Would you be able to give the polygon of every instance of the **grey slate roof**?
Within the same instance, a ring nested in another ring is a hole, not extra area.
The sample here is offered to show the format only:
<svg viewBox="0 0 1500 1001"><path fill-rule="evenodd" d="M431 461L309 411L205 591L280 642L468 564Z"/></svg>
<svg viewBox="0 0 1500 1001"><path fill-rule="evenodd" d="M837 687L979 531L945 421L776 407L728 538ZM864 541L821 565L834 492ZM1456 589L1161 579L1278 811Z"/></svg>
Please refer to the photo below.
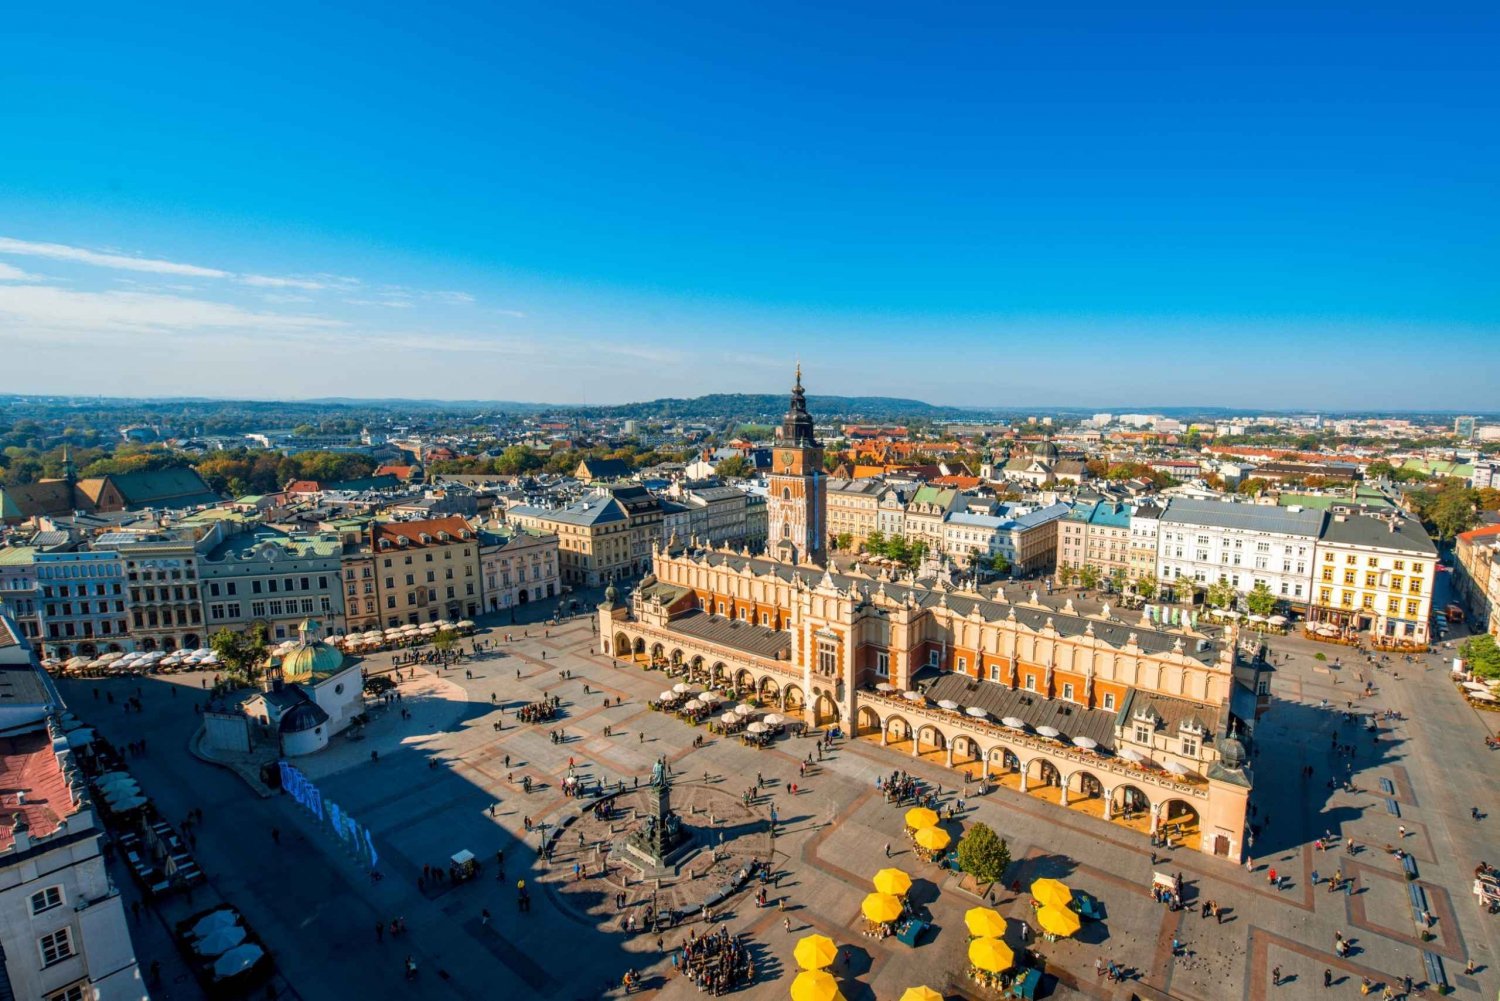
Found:
<svg viewBox="0 0 1500 1001"><path fill-rule="evenodd" d="M991 621L1006 618L1013 610L1018 622L1035 631L1043 628L1049 619L1062 636L1079 636L1091 625L1097 639L1117 648L1124 648L1133 632L1142 653L1163 654L1171 651L1178 640L1184 643L1183 653L1203 663L1213 663L1218 659L1217 647L1213 643L1204 651L1197 651L1194 639L1179 633L1159 631L1132 621L1105 621L1067 613L1047 605L1015 604L1003 601L972 597L927 586L865 579L842 574L832 574L836 586L847 589L853 587L867 591L872 598L882 585L888 597L899 602L911 594L919 606L926 608L937 606L946 598L948 608L965 617L977 606L982 617ZM700 557L712 566L726 566L735 571L748 564L753 573L771 575L788 582L799 576L809 588L817 588L825 573L817 568L797 567L762 557L746 557L730 553L712 552ZM1205 630L1211 637L1215 631L1209 629Z"/></svg>
<svg viewBox="0 0 1500 1001"><path fill-rule="evenodd" d="M734 648L753 655L769 659L786 659L791 650L791 633L770 629L745 621L693 610L671 620L670 629L714 644Z"/></svg>
<svg viewBox="0 0 1500 1001"><path fill-rule="evenodd" d="M1429 557L1437 557L1437 549L1418 520L1402 517L1394 520L1377 516L1351 514L1346 516L1334 515L1328 518L1321 537L1325 541L1342 544L1401 550Z"/></svg>
<svg viewBox="0 0 1500 1001"><path fill-rule="evenodd" d="M1275 506L1188 498L1172 498L1160 520L1164 524L1203 525L1245 531L1316 537L1322 525L1324 514L1318 511L1295 511Z"/></svg>
<svg viewBox="0 0 1500 1001"><path fill-rule="evenodd" d="M1075 737L1088 737L1107 750L1113 750L1117 713L1092 709L1061 699L1047 699L1042 694L953 673L942 673L935 676L925 671L916 676L916 684L934 701L950 700L965 708L976 706L985 709L996 722L1006 717L1019 717L1032 728L1048 726L1058 730L1069 743Z"/></svg>

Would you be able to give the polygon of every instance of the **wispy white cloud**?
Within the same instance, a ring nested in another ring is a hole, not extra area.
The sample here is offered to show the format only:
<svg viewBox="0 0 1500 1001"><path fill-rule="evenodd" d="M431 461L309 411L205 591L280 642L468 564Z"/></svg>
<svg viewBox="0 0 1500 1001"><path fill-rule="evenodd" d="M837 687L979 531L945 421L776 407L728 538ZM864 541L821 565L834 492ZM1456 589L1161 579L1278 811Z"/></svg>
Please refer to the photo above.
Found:
<svg viewBox="0 0 1500 1001"><path fill-rule="evenodd" d="M136 291L80 291L40 285L0 285L0 317L6 318L14 334L35 336L62 330L88 330L103 334L190 334L229 331L253 331L271 335L285 335L342 329L347 325L343 321L314 315L262 312L201 298Z"/></svg>
<svg viewBox="0 0 1500 1001"><path fill-rule="evenodd" d="M280 288L317 291L333 288L346 289L357 287L360 283L358 279L338 275L278 276L251 273L238 273L222 269L110 251L102 251L62 244L28 241L0 236L0 253L41 258L117 270L206 279L221 279L256 288Z"/></svg>
<svg viewBox="0 0 1500 1001"><path fill-rule="evenodd" d="M33 281L40 280L39 277L28 273L18 268L0 261L0 281Z"/></svg>
<svg viewBox="0 0 1500 1001"><path fill-rule="evenodd" d="M205 278L231 278L230 272L195 265L110 252L102 252L60 244L26 241L0 236L0 253L4 253L73 262L114 269Z"/></svg>
<svg viewBox="0 0 1500 1001"><path fill-rule="evenodd" d="M303 278L269 276L253 274L239 275L236 279L241 284L253 287L282 288L289 288L313 291L321 290L329 287L324 282Z"/></svg>
<svg viewBox="0 0 1500 1001"><path fill-rule="evenodd" d="M477 301L475 296L465 292L457 291L436 291L428 293L428 297L436 301L459 305L472 305Z"/></svg>

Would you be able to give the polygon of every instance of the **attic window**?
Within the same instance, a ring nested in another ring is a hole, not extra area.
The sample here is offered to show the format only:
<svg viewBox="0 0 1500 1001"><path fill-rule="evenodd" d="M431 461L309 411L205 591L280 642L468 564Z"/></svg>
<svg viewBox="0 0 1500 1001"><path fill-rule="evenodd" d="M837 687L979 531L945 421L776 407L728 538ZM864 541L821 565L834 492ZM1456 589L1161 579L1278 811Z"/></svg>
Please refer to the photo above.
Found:
<svg viewBox="0 0 1500 1001"><path fill-rule="evenodd" d="M433 541L431 536L427 533L419 533L419 538L423 544L429 544Z"/></svg>
<svg viewBox="0 0 1500 1001"><path fill-rule="evenodd" d="M1202 734L1204 730L1202 723L1196 717L1190 717L1181 721L1178 729L1182 732Z"/></svg>
<svg viewBox="0 0 1500 1001"><path fill-rule="evenodd" d="M450 541L451 537L447 531L440 531L438 534L439 541L446 543Z"/></svg>
<svg viewBox="0 0 1500 1001"><path fill-rule="evenodd" d="M400 547L406 547L410 542L409 538L403 535L397 537L397 542Z"/></svg>
<svg viewBox="0 0 1500 1001"><path fill-rule="evenodd" d="M391 545L389 538L382 538L379 540L379 544L382 549L387 548Z"/></svg>
<svg viewBox="0 0 1500 1001"><path fill-rule="evenodd" d="M1154 728L1159 723L1159 716L1148 706L1137 711L1132 715L1136 721L1148 724Z"/></svg>

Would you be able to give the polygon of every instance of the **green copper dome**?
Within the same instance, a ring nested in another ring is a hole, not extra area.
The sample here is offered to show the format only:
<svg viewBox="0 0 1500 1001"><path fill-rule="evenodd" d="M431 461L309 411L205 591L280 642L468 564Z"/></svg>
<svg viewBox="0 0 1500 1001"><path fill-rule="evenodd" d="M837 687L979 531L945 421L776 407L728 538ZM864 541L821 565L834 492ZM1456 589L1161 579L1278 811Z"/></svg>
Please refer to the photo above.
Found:
<svg viewBox="0 0 1500 1001"><path fill-rule="evenodd" d="M345 659L342 652L317 637L319 625L315 620L304 620L299 629L300 642L283 656L281 662L282 679L289 683L296 683L328 677L342 669Z"/></svg>

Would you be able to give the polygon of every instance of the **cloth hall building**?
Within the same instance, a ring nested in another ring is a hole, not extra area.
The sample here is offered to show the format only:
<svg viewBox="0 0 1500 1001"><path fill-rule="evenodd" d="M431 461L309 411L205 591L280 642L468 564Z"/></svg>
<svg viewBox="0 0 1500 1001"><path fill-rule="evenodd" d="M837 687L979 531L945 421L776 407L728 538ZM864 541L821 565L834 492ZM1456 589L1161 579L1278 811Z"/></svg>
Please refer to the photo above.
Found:
<svg viewBox="0 0 1500 1001"><path fill-rule="evenodd" d="M1133 615L1045 604L1036 593L1012 599L957 588L942 578L918 579L823 566L822 553L798 546L775 547L770 556L751 556L746 550L654 548L651 573L623 605L611 590L598 610L600 652L725 688L812 726L833 727L900 753L923 757L1070 809L1141 831L1158 832L1206 853L1239 860L1251 781L1248 751L1255 720L1268 700L1268 670L1260 650L1242 645L1236 628L1164 629ZM821 485L788 483L771 527L823 525L825 512L786 510L799 495L809 504L827 503ZM791 463L781 477L822 475L815 465ZM802 410L799 380L789 421Z"/></svg>

